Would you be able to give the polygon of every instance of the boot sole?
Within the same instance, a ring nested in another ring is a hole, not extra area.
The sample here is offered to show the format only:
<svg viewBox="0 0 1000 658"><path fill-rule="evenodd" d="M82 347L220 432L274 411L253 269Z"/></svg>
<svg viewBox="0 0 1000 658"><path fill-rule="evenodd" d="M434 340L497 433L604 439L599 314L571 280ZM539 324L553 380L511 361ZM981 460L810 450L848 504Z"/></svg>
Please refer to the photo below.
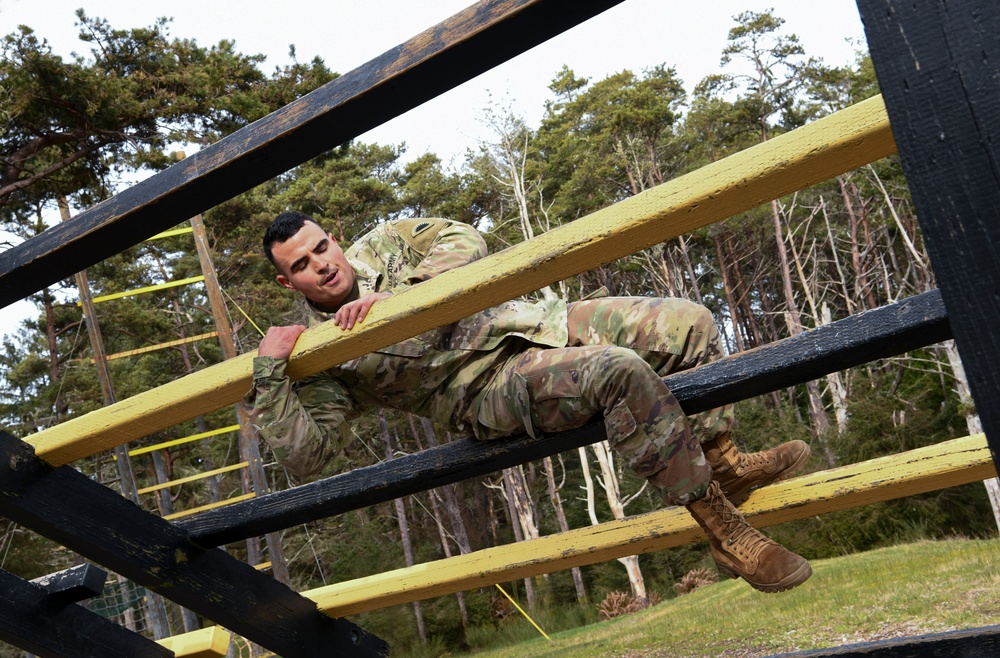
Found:
<svg viewBox="0 0 1000 658"><path fill-rule="evenodd" d="M805 582L812 574L811 566L808 562L804 562L798 569L777 583L757 583L745 577L742 578L753 588L766 593L775 593L789 590ZM717 565L720 571L725 575L734 579L741 577L739 574L725 567Z"/></svg>
<svg viewBox="0 0 1000 658"><path fill-rule="evenodd" d="M752 486L737 492L730 494L725 494L728 500L736 507L741 506L748 498L754 489L753 486L760 487L765 486L788 479L800 470L808 461L811 456L811 448L805 443L806 448L802 453L797 460L771 480L766 481L761 484Z"/></svg>

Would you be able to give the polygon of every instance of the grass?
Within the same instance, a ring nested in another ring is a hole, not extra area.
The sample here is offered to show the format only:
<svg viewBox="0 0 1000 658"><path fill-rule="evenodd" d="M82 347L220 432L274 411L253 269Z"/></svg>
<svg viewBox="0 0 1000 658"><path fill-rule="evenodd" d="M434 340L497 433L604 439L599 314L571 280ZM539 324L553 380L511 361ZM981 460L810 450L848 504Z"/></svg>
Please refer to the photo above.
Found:
<svg viewBox="0 0 1000 658"><path fill-rule="evenodd" d="M758 593L741 581L725 580L631 615L554 634L550 643L540 637L504 648L475 652L476 658L555 657L611 658L728 656L747 657L844 645L853 643L996 624L1000 623L1000 542L993 540L926 541L813 562L814 575L803 585L787 593L771 594Z"/></svg>

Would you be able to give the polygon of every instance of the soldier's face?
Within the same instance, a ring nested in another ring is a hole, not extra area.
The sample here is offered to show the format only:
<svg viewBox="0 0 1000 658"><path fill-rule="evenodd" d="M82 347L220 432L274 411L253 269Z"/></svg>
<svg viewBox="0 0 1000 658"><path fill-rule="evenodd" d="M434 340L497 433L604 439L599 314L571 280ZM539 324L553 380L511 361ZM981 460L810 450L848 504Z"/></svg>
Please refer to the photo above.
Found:
<svg viewBox="0 0 1000 658"><path fill-rule="evenodd" d="M354 287L355 273L332 235L325 233L320 226L312 222L305 222L300 230L285 242L272 244L272 254L280 272L276 280L285 287L302 293L320 310L335 310L348 296Z"/></svg>

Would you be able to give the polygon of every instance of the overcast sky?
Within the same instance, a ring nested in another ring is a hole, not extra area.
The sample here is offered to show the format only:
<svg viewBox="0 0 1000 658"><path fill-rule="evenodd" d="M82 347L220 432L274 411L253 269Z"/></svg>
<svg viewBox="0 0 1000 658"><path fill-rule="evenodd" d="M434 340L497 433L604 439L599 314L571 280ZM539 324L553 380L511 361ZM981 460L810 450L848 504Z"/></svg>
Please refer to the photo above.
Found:
<svg viewBox="0 0 1000 658"><path fill-rule="evenodd" d="M720 55L736 14L745 10L763 11L769 8L786 20L786 32L797 34L808 56L822 57L828 65L849 65L865 42L855 0L770 0L703 0L699 2L664 0L630 0L378 128L358 138L364 142L407 143L409 158L431 151L457 166L463 153L488 135L478 118L489 103L510 102L529 125L538 126L550 82L565 63L578 75L596 81L625 68L638 72L661 63L675 67L689 92L700 79L718 70ZM320 56L333 71L347 72L471 4L471 0L302 0L279 4L273 0L172 0L168 2L121 0L0 0L0 34L10 34L20 25L28 25L60 55L89 54L88 44L79 41L74 10L82 7L89 16L106 18L115 29L148 26L159 16L172 17L171 34L209 47L223 39L235 40L238 52L267 55L264 71L288 63L289 46L294 44L299 62ZM0 333L13 332L18 319L35 311L23 304L0 309Z"/></svg>

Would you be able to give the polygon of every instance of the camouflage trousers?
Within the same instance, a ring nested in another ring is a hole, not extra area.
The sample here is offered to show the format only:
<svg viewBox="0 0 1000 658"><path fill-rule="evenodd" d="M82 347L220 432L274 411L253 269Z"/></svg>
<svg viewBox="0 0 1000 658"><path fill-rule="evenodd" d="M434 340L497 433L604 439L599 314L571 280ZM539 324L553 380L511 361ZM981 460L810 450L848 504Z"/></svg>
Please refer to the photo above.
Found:
<svg viewBox="0 0 1000 658"><path fill-rule="evenodd" d="M700 444L729 430L734 419L731 405L688 417L661 378L669 374L713 361L721 356L718 330L708 309L680 299L604 298L573 303L569 307L569 342L566 348L531 347L511 357L480 395L477 434L481 438L496 438L523 431L530 434L565 431L582 425L602 413L609 443L640 477L655 477L665 501L683 506L702 497L712 477Z"/></svg>

